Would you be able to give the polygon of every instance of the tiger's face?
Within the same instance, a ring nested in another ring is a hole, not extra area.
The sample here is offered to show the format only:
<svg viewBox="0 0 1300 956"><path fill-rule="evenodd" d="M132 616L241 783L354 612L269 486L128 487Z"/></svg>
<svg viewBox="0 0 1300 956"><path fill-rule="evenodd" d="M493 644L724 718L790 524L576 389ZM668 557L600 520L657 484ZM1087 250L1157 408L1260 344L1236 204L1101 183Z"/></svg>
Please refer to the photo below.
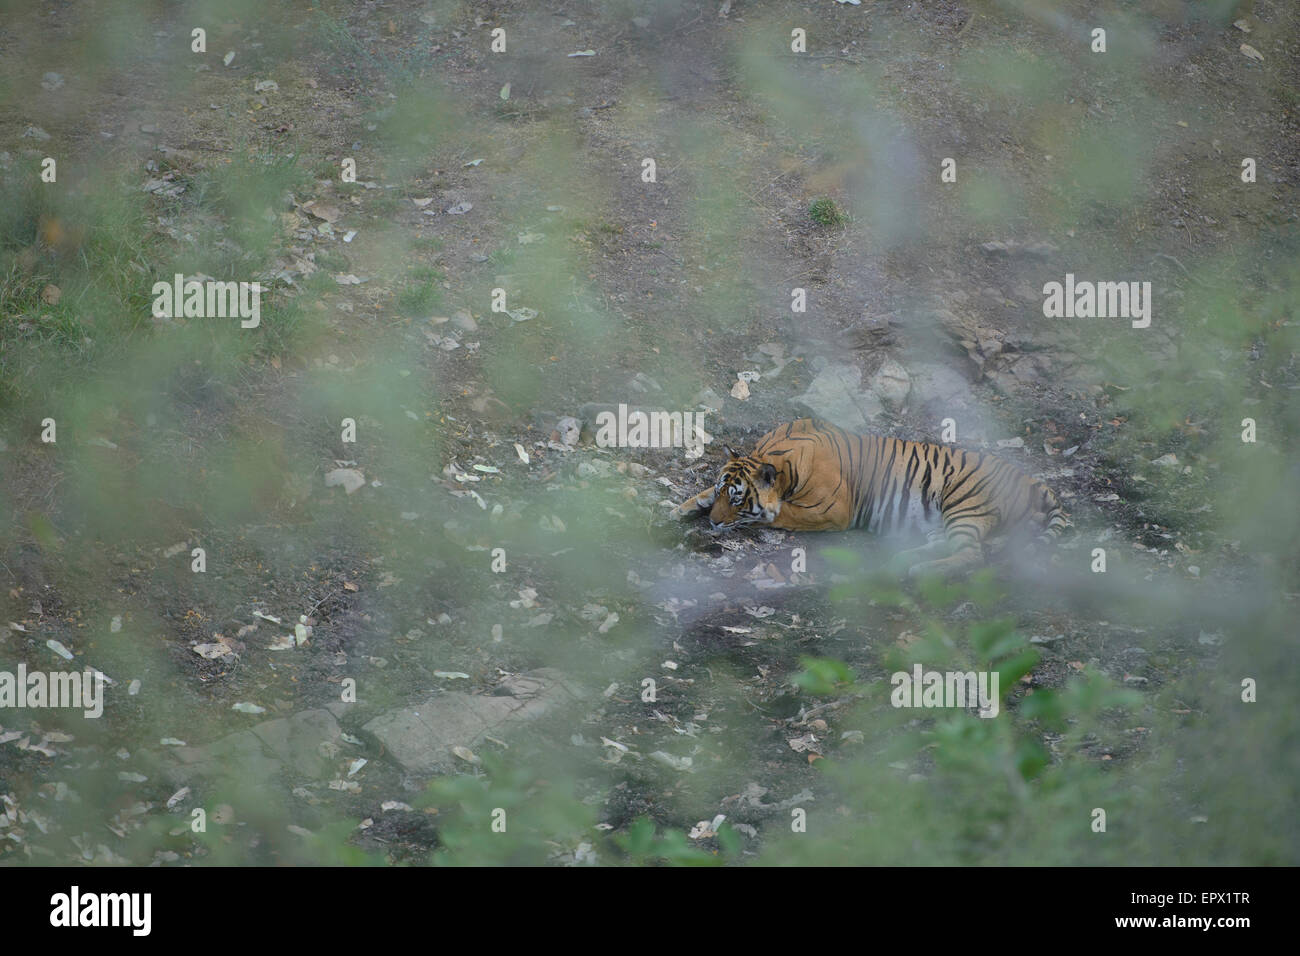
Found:
<svg viewBox="0 0 1300 956"><path fill-rule="evenodd" d="M769 463L763 463L751 458L742 458L727 449L731 458L724 464L713 490L713 501L709 511L710 526L715 530L725 530L740 526L754 524L771 525L781 510L781 501L776 484L776 469Z"/></svg>

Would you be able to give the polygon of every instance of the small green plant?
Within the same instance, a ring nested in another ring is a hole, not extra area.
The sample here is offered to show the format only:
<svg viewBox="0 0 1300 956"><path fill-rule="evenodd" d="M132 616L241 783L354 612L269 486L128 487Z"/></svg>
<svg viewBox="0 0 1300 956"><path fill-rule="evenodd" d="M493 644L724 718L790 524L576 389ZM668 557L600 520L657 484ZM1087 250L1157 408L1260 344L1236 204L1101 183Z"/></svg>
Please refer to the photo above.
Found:
<svg viewBox="0 0 1300 956"><path fill-rule="evenodd" d="M725 855L736 855L740 852L741 842L735 830L728 826L722 827L716 835L724 856L715 856L702 849L690 846L685 835L678 831L667 829L661 834L656 834L656 826L652 820L643 817L638 819L628 827L626 834L617 836L614 842L624 850L630 863L637 865L655 865L661 862L671 865L686 866L717 866L725 862Z"/></svg>
<svg viewBox="0 0 1300 956"><path fill-rule="evenodd" d="M792 678L792 683L806 692L816 696L830 696L853 682L855 676L853 670L841 661L829 658L803 657L800 661L803 670Z"/></svg>
<svg viewBox="0 0 1300 956"><path fill-rule="evenodd" d="M814 223L820 226L829 227L839 227L844 225L847 220L846 214L834 200L828 197L820 197L812 202L809 207L809 214Z"/></svg>
<svg viewBox="0 0 1300 956"><path fill-rule="evenodd" d="M396 215L402 208L402 202L399 197L385 193L370 199L368 211L378 219L389 219Z"/></svg>
<svg viewBox="0 0 1300 956"><path fill-rule="evenodd" d="M403 313L413 317L426 313L437 305L441 299L441 292L437 283L441 281L441 273L432 267L421 266L411 270L410 276L413 281L401 290L397 299L398 307Z"/></svg>

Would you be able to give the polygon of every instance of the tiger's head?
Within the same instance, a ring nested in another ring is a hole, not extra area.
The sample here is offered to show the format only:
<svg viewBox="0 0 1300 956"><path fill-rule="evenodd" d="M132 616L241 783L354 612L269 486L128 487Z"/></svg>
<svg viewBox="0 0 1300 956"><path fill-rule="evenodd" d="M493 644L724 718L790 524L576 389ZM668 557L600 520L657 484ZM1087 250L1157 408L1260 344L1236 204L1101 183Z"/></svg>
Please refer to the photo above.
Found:
<svg viewBox="0 0 1300 956"><path fill-rule="evenodd" d="M724 445L728 455L713 488L681 506L682 514L697 514L707 510L711 528L715 530L726 530L745 525L755 524L768 525L775 520L781 509L781 500L777 485L777 472L773 465L751 457L739 455Z"/></svg>

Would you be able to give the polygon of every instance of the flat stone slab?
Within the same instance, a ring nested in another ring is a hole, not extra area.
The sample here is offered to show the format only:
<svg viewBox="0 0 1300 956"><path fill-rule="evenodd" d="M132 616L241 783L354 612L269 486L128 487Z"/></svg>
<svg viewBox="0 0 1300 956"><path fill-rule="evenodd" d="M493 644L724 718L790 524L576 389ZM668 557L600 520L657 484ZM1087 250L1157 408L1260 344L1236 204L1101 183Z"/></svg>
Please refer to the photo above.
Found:
<svg viewBox="0 0 1300 956"><path fill-rule="evenodd" d="M830 364L818 372L806 392L794 399L809 409L813 414L849 431L860 433L872 431L874 420L885 410L879 396L863 386L861 368L847 364Z"/></svg>
<svg viewBox="0 0 1300 956"><path fill-rule="evenodd" d="M267 755L259 738L249 730L231 734L205 745L175 748L164 752L164 757L170 756L181 764L184 775L204 777L227 776L261 780L280 772L283 766L282 761Z"/></svg>
<svg viewBox="0 0 1300 956"><path fill-rule="evenodd" d="M266 750L304 776L318 779L329 772L332 764L332 755L338 753L339 726L332 712L322 709L315 709L299 713L289 718L274 720L257 725L250 730L263 744Z"/></svg>
<svg viewBox="0 0 1300 956"><path fill-rule="evenodd" d="M912 369L911 378L913 396L924 402L934 401L947 402L970 399L972 386L966 376L947 365L936 363L916 363Z"/></svg>
<svg viewBox="0 0 1300 956"><path fill-rule="evenodd" d="M869 385L874 395L888 406L899 407L905 404L912 388L910 375L902 365L892 359L886 358L871 378Z"/></svg>
<svg viewBox="0 0 1300 956"><path fill-rule="evenodd" d="M170 775L176 777L196 776L209 777L225 776L262 781L287 768L300 777L319 778L329 774L332 764L332 755L338 753L340 728L335 718L328 710L314 709L285 718L268 721L201 746L189 746L170 749L163 754L177 762Z"/></svg>
<svg viewBox="0 0 1300 956"><path fill-rule="evenodd" d="M508 675L488 694L443 693L414 706L392 710L370 720L362 729L384 746L387 755L409 772L431 775L453 769L457 761L451 749L458 746L473 750L488 736L503 736L563 705L586 699L590 693L553 669L545 668L525 674ZM196 777L223 777L261 783L285 771L299 778L322 779L331 775L339 758L341 729L337 717L354 705L333 705L267 721L200 746L171 747L156 756L158 769L167 777L181 783Z"/></svg>
<svg viewBox="0 0 1300 956"><path fill-rule="evenodd" d="M458 761L451 749L458 746L474 750L488 736L504 736L562 705L584 699L587 693L552 669L540 669L525 675L511 675L501 682L493 695L474 695L457 692L442 693L414 706L390 711L371 720L361 728L384 746L387 755L411 773L432 775L453 769Z"/></svg>

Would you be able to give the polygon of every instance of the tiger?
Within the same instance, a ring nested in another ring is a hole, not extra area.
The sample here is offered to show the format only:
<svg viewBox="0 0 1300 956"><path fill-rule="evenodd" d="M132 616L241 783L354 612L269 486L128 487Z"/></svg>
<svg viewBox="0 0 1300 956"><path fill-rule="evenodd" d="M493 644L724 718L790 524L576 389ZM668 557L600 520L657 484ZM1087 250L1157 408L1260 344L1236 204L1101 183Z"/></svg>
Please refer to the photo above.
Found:
<svg viewBox="0 0 1300 956"><path fill-rule="evenodd" d="M1052 489L1013 465L992 455L939 444L874 435L854 435L820 419L801 419L780 425L762 437L752 455L741 455L724 445L728 457L715 484L677 507L682 518L708 513L711 529L720 531L748 525L760 525L792 531L841 531L858 527L879 534L929 530L927 545L902 553L909 558L944 550L947 556L910 565L907 576L938 575L946 578L983 563L985 543L993 536L1037 527L1039 541L1052 542L1071 526Z"/></svg>

